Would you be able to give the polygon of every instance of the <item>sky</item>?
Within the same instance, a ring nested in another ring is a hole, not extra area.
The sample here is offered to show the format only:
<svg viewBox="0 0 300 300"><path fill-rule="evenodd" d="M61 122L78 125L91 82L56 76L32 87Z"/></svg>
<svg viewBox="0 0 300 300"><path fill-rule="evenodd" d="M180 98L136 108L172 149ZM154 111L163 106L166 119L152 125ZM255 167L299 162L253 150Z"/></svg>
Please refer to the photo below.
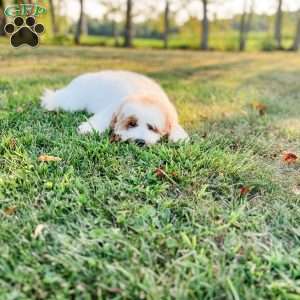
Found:
<svg viewBox="0 0 300 300"><path fill-rule="evenodd" d="M244 4L244 0L213 0L208 12L211 18L215 15L221 18L229 18L236 14L238 14L242 12ZM182 24L190 16L196 16L201 18L201 0L188 0L189 3L185 10L181 10L177 15L177 21ZM98 18L102 16L105 10L100 4L101 0L85 0L84 12L94 18ZM277 0L255 0L255 9L257 13L275 14ZM65 4L65 10L70 17L75 20L78 18L79 12L79 0L68 0ZM283 0L284 4L283 3L284 10L294 11L300 8L300 0ZM165 0L136 0L139 5L144 4L155 3L157 8L163 9ZM176 8L176 0L173 0L173 7ZM142 16L138 19L143 20ZM251 0L247 1L251 3Z"/></svg>

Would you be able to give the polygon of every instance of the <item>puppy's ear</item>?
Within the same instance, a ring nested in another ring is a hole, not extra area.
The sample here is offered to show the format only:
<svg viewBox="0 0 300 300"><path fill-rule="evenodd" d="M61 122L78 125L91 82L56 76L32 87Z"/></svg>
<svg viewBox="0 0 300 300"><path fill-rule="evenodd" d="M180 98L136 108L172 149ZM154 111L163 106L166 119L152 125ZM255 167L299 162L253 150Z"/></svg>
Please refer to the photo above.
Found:
<svg viewBox="0 0 300 300"><path fill-rule="evenodd" d="M110 124L110 129L114 130L112 129L114 129L117 122L117 115L115 112L112 116L112 118Z"/></svg>
<svg viewBox="0 0 300 300"><path fill-rule="evenodd" d="M179 124L176 124L172 126L171 130L168 135L168 137L169 141L174 142L179 142L188 141L189 139L189 137L187 133Z"/></svg>

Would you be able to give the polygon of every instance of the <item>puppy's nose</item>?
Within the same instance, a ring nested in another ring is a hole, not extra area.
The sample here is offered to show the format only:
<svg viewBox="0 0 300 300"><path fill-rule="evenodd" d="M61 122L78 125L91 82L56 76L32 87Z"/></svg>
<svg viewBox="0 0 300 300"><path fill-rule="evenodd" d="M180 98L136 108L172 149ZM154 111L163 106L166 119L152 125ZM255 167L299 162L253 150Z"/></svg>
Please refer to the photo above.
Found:
<svg viewBox="0 0 300 300"><path fill-rule="evenodd" d="M144 142L146 141L142 139L139 139L135 140L135 142L137 145L142 147L143 146L147 143Z"/></svg>

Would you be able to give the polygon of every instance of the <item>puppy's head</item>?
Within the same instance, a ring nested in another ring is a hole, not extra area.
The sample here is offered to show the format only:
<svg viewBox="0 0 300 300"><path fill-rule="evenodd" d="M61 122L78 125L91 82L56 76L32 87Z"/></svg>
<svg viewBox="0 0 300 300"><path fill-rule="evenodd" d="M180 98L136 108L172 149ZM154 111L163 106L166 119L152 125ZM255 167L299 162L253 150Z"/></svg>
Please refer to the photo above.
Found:
<svg viewBox="0 0 300 300"><path fill-rule="evenodd" d="M171 129L177 122L177 115L174 108L163 101L161 101L155 96L141 94L126 98L126 100L120 107L117 113L114 115L111 126L114 134L120 141L133 141L140 145L149 145L154 144L159 141L162 137L167 135L170 133Z"/></svg>

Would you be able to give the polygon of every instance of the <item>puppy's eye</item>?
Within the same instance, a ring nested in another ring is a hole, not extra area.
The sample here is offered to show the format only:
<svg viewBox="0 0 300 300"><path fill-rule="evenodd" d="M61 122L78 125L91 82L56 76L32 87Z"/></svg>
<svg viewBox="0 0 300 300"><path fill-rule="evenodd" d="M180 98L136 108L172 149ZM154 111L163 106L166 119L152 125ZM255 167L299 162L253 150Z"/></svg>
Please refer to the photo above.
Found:
<svg viewBox="0 0 300 300"><path fill-rule="evenodd" d="M133 128L137 127L137 121L133 120L129 121L127 124L127 128Z"/></svg>
<svg viewBox="0 0 300 300"><path fill-rule="evenodd" d="M157 132L157 129L153 126L149 124L147 124L148 129L151 131Z"/></svg>

